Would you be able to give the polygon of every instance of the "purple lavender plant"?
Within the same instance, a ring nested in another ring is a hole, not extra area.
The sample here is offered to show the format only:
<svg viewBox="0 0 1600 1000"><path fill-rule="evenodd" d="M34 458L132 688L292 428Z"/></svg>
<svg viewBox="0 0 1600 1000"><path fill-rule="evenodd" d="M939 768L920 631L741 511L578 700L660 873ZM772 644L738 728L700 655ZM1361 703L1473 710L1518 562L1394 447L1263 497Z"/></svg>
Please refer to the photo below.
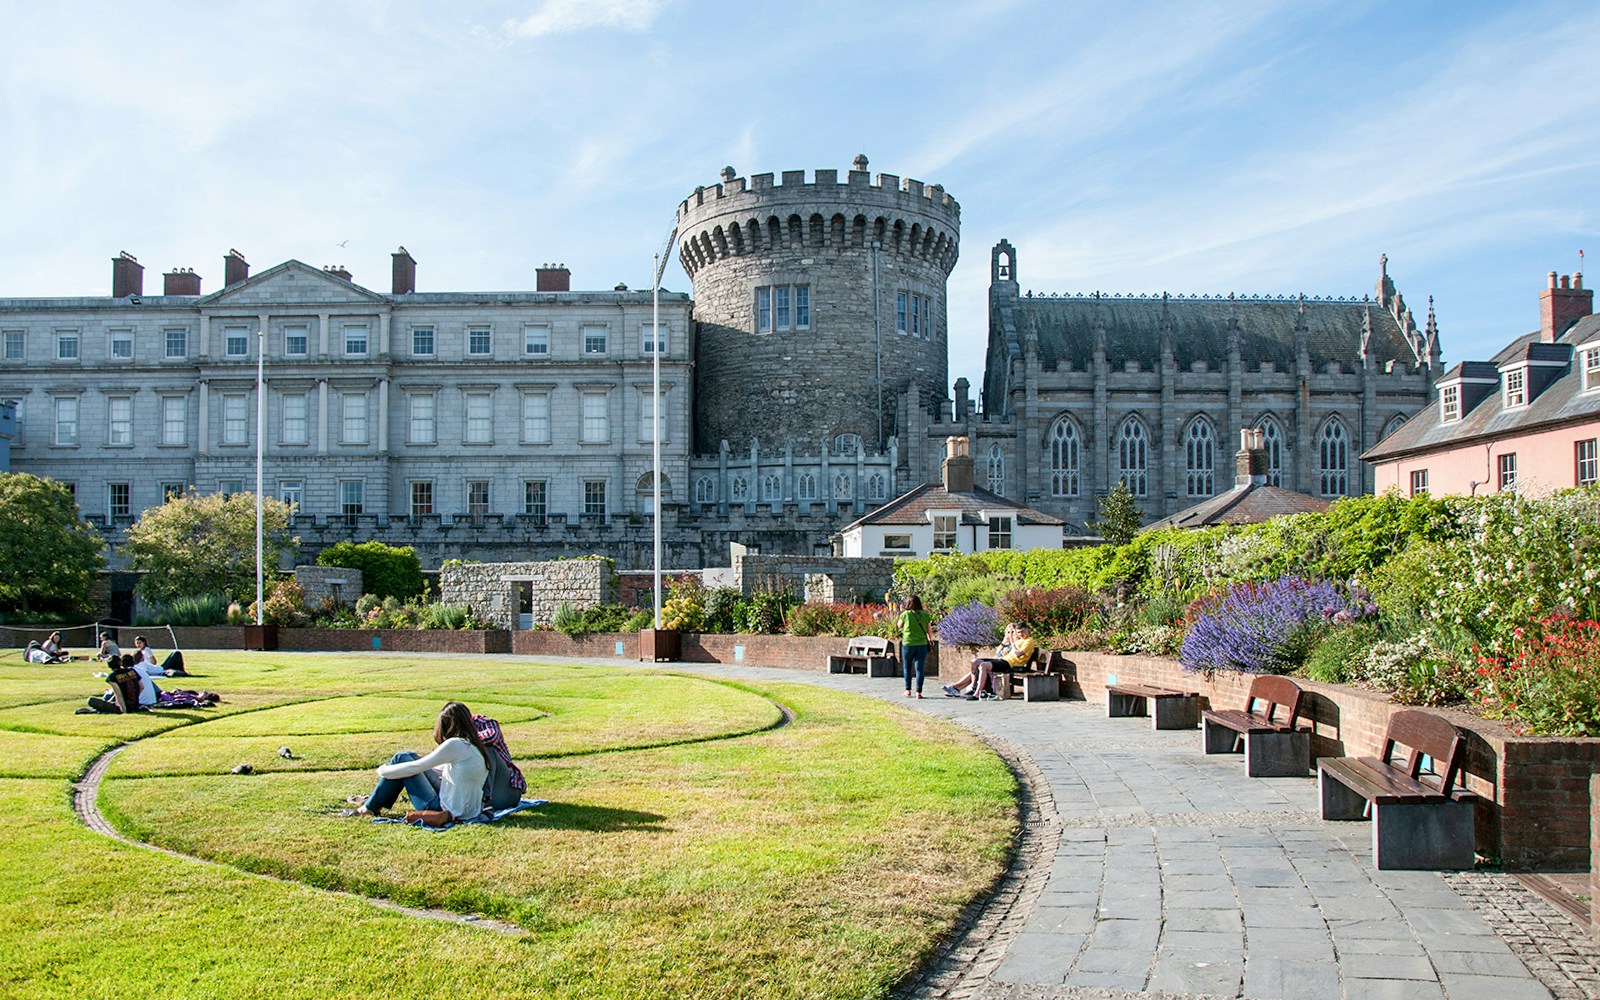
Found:
<svg viewBox="0 0 1600 1000"><path fill-rule="evenodd" d="M974 600L968 604L952 609L937 622L937 633L939 641L943 644L974 646L994 646L1000 641L1001 631L998 615L995 609Z"/></svg>
<svg viewBox="0 0 1600 1000"><path fill-rule="evenodd" d="M1186 670L1234 670L1255 673L1286 673L1303 661L1320 634L1336 623L1364 617L1369 613L1365 597L1351 598L1329 581L1287 576L1268 583L1241 583L1201 601L1198 617L1182 643L1179 654Z"/></svg>

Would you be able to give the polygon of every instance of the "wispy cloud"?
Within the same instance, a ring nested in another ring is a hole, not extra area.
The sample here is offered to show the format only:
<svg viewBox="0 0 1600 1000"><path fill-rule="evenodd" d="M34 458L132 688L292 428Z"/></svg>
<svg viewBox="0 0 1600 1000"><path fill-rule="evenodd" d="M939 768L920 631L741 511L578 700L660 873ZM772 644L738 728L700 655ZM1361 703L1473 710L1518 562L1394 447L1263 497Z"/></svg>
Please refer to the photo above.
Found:
<svg viewBox="0 0 1600 1000"><path fill-rule="evenodd" d="M608 29L638 32L648 30L662 9L665 0L545 0L538 10L525 18L508 21L505 26L509 35L521 38L536 38L595 29Z"/></svg>

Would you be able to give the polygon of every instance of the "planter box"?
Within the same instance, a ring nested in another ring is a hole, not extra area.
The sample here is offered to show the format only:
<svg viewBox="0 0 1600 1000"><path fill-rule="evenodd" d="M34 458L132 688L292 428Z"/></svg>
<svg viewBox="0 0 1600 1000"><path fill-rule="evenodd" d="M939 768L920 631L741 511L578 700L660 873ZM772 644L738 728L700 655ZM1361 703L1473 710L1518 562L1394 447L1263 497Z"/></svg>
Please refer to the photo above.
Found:
<svg viewBox="0 0 1600 1000"><path fill-rule="evenodd" d="M273 624L248 624L243 626L243 648L247 650L276 650L278 646L278 626Z"/></svg>
<svg viewBox="0 0 1600 1000"><path fill-rule="evenodd" d="M638 659L656 662L669 662L678 660L680 656L680 632L676 629L661 629L648 628L639 630L638 636L639 650Z"/></svg>

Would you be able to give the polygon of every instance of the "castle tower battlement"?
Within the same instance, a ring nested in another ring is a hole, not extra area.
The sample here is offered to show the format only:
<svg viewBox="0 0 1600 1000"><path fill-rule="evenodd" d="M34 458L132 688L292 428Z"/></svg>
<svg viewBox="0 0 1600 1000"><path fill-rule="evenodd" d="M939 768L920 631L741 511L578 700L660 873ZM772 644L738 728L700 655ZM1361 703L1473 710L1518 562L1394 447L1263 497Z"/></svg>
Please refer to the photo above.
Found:
<svg viewBox="0 0 1600 1000"><path fill-rule="evenodd" d="M960 205L940 186L887 174L869 175L865 156L858 156L842 182L837 170L785 171L776 185L772 172L742 178L729 166L718 184L697 188L678 208L680 262L692 281L697 327L696 452L709 454L725 440L737 450L756 440L779 446L787 438L831 440L854 434L869 451L879 451L896 432L897 401L913 383L931 407L947 396L947 278L959 256Z"/></svg>

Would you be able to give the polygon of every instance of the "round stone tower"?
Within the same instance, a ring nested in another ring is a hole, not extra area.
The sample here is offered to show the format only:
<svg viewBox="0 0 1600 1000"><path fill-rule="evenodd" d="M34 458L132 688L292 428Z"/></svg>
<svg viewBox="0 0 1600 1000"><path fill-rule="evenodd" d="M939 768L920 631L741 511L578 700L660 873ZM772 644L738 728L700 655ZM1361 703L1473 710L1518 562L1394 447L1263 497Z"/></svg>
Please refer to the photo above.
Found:
<svg viewBox="0 0 1600 1000"><path fill-rule="evenodd" d="M809 183L804 171L786 171L777 185L771 172L742 179L731 166L723 170L721 184L697 188L678 208L680 262L692 281L696 325L696 451L714 452L725 439L736 452L755 440L770 448L794 437L798 445L856 434L866 451L879 451L894 433L899 398L915 383L924 408L943 400L947 391L946 280L959 255L959 205L939 186L886 174L869 175L866 156L858 156L842 182L836 170L817 170Z"/></svg>

